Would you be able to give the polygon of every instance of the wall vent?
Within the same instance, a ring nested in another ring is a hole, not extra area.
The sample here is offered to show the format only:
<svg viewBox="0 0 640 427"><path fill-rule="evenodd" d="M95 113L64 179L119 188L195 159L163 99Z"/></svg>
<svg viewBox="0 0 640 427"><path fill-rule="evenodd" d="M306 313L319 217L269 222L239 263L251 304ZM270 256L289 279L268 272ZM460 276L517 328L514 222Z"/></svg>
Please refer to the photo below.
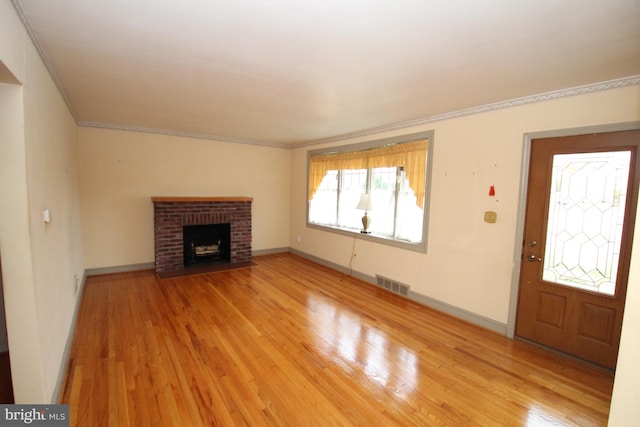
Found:
<svg viewBox="0 0 640 427"><path fill-rule="evenodd" d="M376 274L376 284L380 287L390 291L404 296L408 296L409 292L409 285L403 284L399 282L393 280Z"/></svg>

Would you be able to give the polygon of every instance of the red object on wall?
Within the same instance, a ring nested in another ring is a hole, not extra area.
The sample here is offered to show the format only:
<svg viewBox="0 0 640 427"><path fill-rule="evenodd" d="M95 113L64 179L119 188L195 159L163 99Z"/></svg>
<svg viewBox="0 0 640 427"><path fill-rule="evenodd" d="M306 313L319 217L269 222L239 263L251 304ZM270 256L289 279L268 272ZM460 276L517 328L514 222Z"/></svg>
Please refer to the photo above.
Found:
<svg viewBox="0 0 640 427"><path fill-rule="evenodd" d="M495 196L495 189L494 185L491 185L489 191L489 196Z"/></svg>

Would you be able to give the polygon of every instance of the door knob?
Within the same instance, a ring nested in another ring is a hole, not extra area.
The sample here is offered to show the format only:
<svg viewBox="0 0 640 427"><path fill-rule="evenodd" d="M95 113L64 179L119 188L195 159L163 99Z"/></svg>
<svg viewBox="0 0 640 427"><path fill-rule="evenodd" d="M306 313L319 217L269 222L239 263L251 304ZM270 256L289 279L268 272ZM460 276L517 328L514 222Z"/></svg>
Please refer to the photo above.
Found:
<svg viewBox="0 0 640 427"><path fill-rule="evenodd" d="M536 255L531 254L527 256L527 260L530 262L532 262L536 261L540 262L542 261L541 258L536 256Z"/></svg>

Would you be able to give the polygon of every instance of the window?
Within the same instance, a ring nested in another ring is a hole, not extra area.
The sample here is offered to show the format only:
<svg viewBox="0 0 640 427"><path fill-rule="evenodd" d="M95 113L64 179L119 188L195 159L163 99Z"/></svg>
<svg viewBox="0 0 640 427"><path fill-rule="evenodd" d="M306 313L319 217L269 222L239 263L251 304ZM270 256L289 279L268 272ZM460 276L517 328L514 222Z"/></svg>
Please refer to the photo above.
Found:
<svg viewBox="0 0 640 427"><path fill-rule="evenodd" d="M368 195L371 200L371 209L366 211L371 223L368 229L372 234L363 234L363 238L375 240L393 245L426 252L426 209L428 197L429 167L433 142L433 131L401 137L329 149L309 151L308 160L308 222L310 226L340 233L360 233L363 229L362 219L365 211L357 208L362 195Z"/></svg>

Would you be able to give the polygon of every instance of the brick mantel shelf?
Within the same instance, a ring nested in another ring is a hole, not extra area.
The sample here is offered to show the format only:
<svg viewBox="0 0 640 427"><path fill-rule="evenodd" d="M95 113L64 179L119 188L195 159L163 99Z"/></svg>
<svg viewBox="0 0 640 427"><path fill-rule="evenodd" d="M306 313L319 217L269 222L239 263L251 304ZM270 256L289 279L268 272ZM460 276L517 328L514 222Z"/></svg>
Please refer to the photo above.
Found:
<svg viewBox="0 0 640 427"><path fill-rule="evenodd" d="M196 196L192 197L151 197L152 202L216 202L249 202L253 201L253 197L201 197Z"/></svg>
<svg viewBox="0 0 640 427"><path fill-rule="evenodd" d="M166 273L184 270L183 247L183 227L193 225L220 224L230 223L231 235L231 251L230 264L251 261L251 246L252 236L251 211L253 198L249 197L151 197L154 207L155 269L157 273Z"/></svg>

